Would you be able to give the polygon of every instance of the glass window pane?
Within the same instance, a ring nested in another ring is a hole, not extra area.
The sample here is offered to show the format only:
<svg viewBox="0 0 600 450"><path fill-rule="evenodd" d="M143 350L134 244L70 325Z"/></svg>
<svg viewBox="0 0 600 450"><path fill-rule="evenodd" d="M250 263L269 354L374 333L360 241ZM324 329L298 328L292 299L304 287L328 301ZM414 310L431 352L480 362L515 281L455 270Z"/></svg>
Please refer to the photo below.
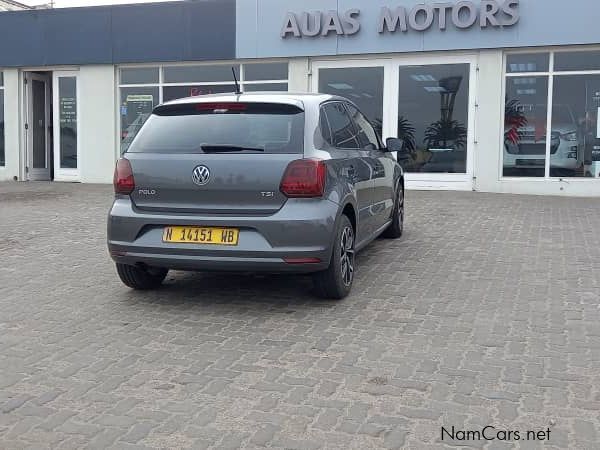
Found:
<svg viewBox="0 0 600 450"><path fill-rule="evenodd" d="M0 86L3 86L3 72L0 71Z"/></svg>
<svg viewBox="0 0 600 450"><path fill-rule="evenodd" d="M411 172L466 173L469 99L469 64L450 64L448 65L413 66L399 67L399 104L398 137L404 139L406 148L411 157L402 162L405 170Z"/></svg>
<svg viewBox="0 0 600 450"><path fill-rule="evenodd" d="M595 70L600 70L600 51L581 51L577 52L555 52L555 71L572 71Z"/></svg>
<svg viewBox="0 0 600 450"><path fill-rule="evenodd" d="M340 149L359 149L360 147L357 137L357 134L349 115L341 102L327 103L323 108L330 126L331 134L331 142L328 144Z"/></svg>
<svg viewBox="0 0 600 450"><path fill-rule="evenodd" d="M381 133L383 116L383 89L384 71L383 67L354 67L352 68L327 68L319 70L319 92L327 94L339 95L347 98L355 103L371 122L379 133Z"/></svg>
<svg viewBox="0 0 600 450"><path fill-rule="evenodd" d="M270 84L244 84L243 92L267 91L288 91L288 83L272 83Z"/></svg>
<svg viewBox="0 0 600 450"><path fill-rule="evenodd" d="M150 68L124 68L120 69L120 76L121 84L144 84L159 83L159 71L158 67L152 67Z"/></svg>
<svg viewBox="0 0 600 450"><path fill-rule="evenodd" d="M0 89L0 166L5 166L5 149L4 128L4 90Z"/></svg>
<svg viewBox="0 0 600 450"><path fill-rule="evenodd" d="M192 86L194 85L186 86L163 86L163 101L168 101L176 99L204 95L220 93L235 93L235 84L229 85L212 85Z"/></svg>
<svg viewBox="0 0 600 450"><path fill-rule="evenodd" d="M546 136L547 124L548 76L537 76L535 77L527 77L507 78L506 83L505 116L505 130L503 166L504 176L532 177L545 177Z"/></svg>
<svg viewBox="0 0 600 450"><path fill-rule="evenodd" d="M353 105L348 105L348 111L353 120L357 130L359 143L361 148L370 150L374 150L380 147L376 132L373 127L360 111L358 111Z"/></svg>
<svg viewBox="0 0 600 450"><path fill-rule="evenodd" d="M288 63L258 63L256 64L244 64L244 80L247 81L272 80L288 80Z"/></svg>
<svg viewBox="0 0 600 450"><path fill-rule="evenodd" d="M159 101L159 87L132 87L130 88L120 88L120 95L121 138L121 152L125 152L143 124Z"/></svg>
<svg viewBox="0 0 600 450"><path fill-rule="evenodd" d="M77 168L77 120L78 122L77 112L76 77L59 77L59 111L60 133L60 168Z"/></svg>
<svg viewBox="0 0 600 450"><path fill-rule="evenodd" d="M554 177L589 177L600 178L600 75L572 75L567 76L555 76L554 81L554 86L552 116L552 144L550 160L550 175Z"/></svg>
<svg viewBox="0 0 600 450"><path fill-rule="evenodd" d="M147 122L127 152L168 153L248 153L302 153L304 134L304 112L296 106L265 103L247 103L242 110L235 109L207 110L198 110L194 104L174 105L163 107L149 118Z"/></svg>
<svg viewBox="0 0 600 450"><path fill-rule="evenodd" d="M549 69L549 53L532 53L530 54L512 54L507 56L507 64L506 73L532 72L547 72Z"/></svg>
<svg viewBox="0 0 600 450"><path fill-rule="evenodd" d="M220 82L233 81L232 67L234 67L238 80L240 79L239 70L239 65L203 65L201 66L170 66L164 67L164 83L171 83Z"/></svg>

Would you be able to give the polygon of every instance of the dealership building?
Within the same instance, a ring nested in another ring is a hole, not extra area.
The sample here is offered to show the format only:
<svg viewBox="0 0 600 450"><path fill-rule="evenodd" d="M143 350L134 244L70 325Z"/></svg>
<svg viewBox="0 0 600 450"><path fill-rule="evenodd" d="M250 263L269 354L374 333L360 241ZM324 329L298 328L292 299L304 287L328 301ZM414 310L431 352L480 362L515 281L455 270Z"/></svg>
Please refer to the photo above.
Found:
<svg viewBox="0 0 600 450"><path fill-rule="evenodd" d="M310 91L342 95L355 102L385 137L403 137L408 155L404 163L408 188L583 196L600 196L600 30L597 24L600 8L599 0L459 0L202 0L146 4L0 12L0 180L111 183L114 164L156 105L176 98L234 91L231 67L235 69L243 91Z"/></svg>

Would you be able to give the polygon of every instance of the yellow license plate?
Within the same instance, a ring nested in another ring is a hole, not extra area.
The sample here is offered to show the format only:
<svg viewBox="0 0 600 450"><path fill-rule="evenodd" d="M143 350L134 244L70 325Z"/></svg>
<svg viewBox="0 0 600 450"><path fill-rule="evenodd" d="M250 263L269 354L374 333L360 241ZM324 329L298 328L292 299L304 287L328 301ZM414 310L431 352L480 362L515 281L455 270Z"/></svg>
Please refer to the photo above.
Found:
<svg viewBox="0 0 600 450"><path fill-rule="evenodd" d="M179 243L200 244L230 245L234 246L238 244L239 230L234 228L199 227L170 226L164 228L163 235L163 242Z"/></svg>

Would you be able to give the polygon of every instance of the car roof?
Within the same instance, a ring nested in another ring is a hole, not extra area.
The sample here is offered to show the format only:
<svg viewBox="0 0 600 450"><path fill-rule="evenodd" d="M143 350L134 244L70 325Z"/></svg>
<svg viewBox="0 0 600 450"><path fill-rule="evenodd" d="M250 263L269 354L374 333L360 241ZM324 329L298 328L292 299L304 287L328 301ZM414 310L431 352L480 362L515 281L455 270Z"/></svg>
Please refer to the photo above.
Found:
<svg viewBox="0 0 600 450"><path fill-rule="evenodd" d="M345 98L328 94L314 93L300 93L276 91L258 91L238 94L234 93L211 94L177 99L163 103L163 105L171 105L195 103L202 103L218 101L227 102L245 102L290 104L297 106L303 109L307 106L312 105L319 105L325 101L334 100L338 100L349 101Z"/></svg>

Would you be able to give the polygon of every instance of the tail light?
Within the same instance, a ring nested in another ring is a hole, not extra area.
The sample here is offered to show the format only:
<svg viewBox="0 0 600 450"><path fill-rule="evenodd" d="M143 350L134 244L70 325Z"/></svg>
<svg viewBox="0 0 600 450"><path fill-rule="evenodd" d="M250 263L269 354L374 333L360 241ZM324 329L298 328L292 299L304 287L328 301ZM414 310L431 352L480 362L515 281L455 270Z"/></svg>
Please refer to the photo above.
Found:
<svg viewBox="0 0 600 450"><path fill-rule="evenodd" d="M132 193L135 187L135 183L132 168L130 162L126 158L122 158L117 161L114 173L113 184L115 193L120 194L128 195Z"/></svg>
<svg viewBox="0 0 600 450"><path fill-rule="evenodd" d="M287 166L280 185L280 191L289 198L304 198L321 197L324 191L326 176L326 166L324 160L312 159L303 159L293 161Z"/></svg>

